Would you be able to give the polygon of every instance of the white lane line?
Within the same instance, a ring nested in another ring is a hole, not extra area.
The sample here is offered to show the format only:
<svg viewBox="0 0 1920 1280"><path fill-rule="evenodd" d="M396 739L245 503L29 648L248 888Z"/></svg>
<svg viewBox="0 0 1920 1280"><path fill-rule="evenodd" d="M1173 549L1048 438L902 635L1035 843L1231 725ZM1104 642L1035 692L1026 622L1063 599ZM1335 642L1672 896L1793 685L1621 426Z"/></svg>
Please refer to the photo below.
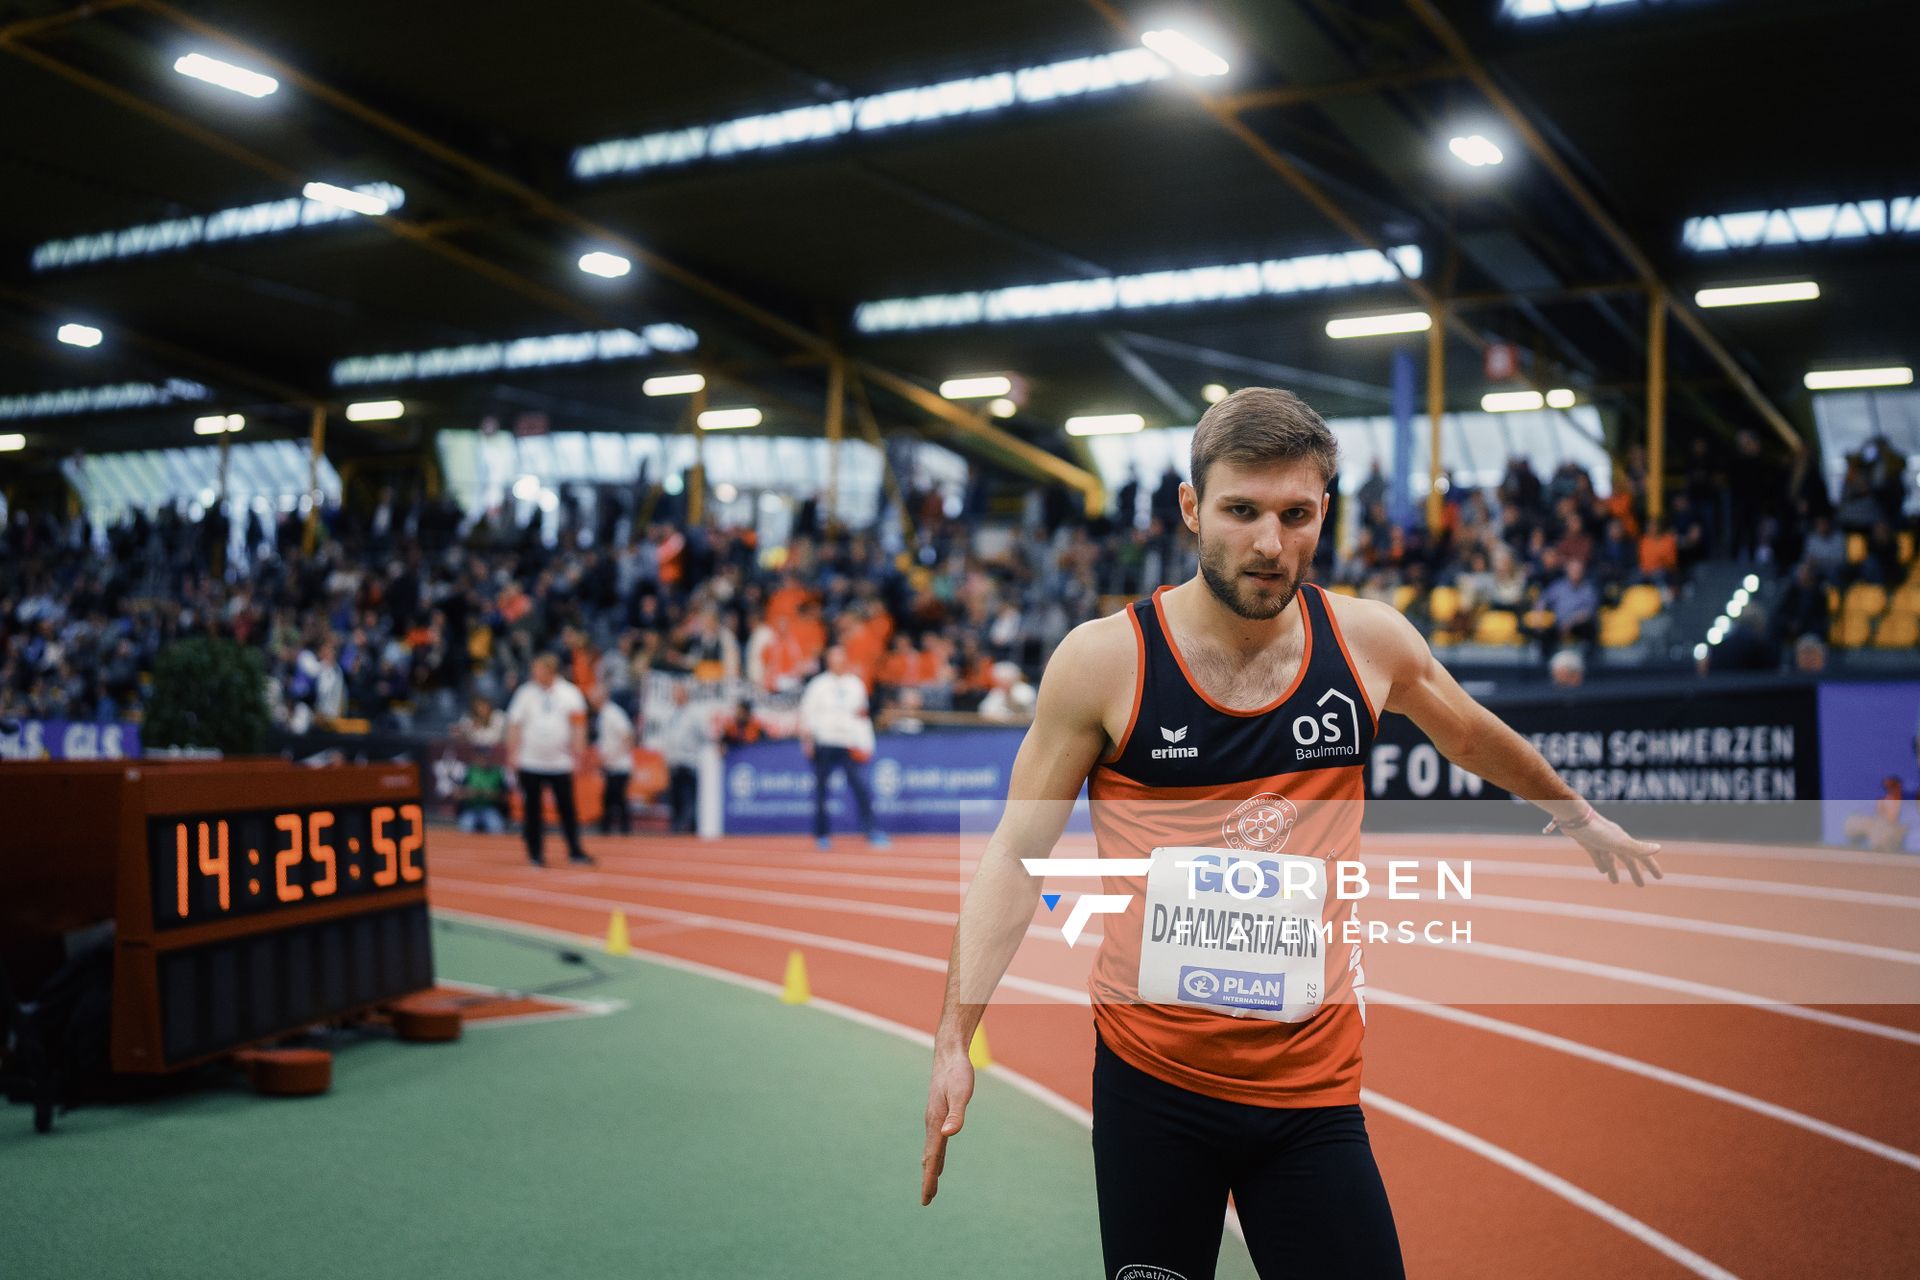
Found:
<svg viewBox="0 0 1920 1280"><path fill-rule="evenodd" d="M631 955L663 966L711 978L777 997L784 993L780 984L659 952L636 948ZM601 941L593 937L456 909L434 907L431 914L575 946L594 947ZM988 1069L1066 1118L1090 1129L1092 1112L1025 1075L997 1063ZM848 1005L815 996L809 1005L903 1038L928 1049L933 1047L933 1035Z"/></svg>
<svg viewBox="0 0 1920 1280"><path fill-rule="evenodd" d="M731 900L875 916L917 923L952 925L957 922L958 912L840 898L833 898L763 889L646 877L616 877L594 872L584 872L572 882L589 885L615 881L633 888L687 896L721 897Z"/></svg>
<svg viewBox="0 0 1920 1280"><path fill-rule="evenodd" d="M643 877L658 871L704 874L769 881L791 880L797 883L823 883L924 892L952 893L964 889L971 879L971 867L963 877L958 871L945 878L916 878L909 874L892 875L833 870L778 861L766 862L623 857L616 855L601 855L597 874ZM438 866L465 872L485 871L509 873L525 869L524 861L509 863L496 860L469 860L454 854L452 862L443 854ZM870 873L872 861L863 859L859 865Z"/></svg>
<svg viewBox="0 0 1920 1280"><path fill-rule="evenodd" d="M1478 1155L1595 1216L1635 1238L1704 1280L1737 1280L1736 1276L1628 1213L1514 1153L1436 1117L1369 1089L1362 1089L1363 1104L1378 1109Z"/></svg>
<svg viewBox="0 0 1920 1280"><path fill-rule="evenodd" d="M1833 865L1865 865L1891 869L1920 870L1920 858L1910 854L1881 854L1837 847L1773 846L1746 846L1736 844L1662 840L1663 856L1788 861ZM1362 838L1366 846L1393 846L1397 842L1419 841L1429 845L1448 842L1483 851L1491 849L1521 853L1538 853L1550 840L1544 836L1516 834L1456 833L1409 834L1394 832L1366 832ZM1369 847L1362 856L1373 856L1374 849Z"/></svg>
<svg viewBox="0 0 1920 1280"><path fill-rule="evenodd" d="M1800 900L1817 900L1920 910L1920 896L1888 894L1870 891L1745 878L1699 875L1668 871L1658 883L1663 886L1788 897ZM1481 876L1573 880L1599 886L1603 878L1588 865L1584 866L1490 860L1472 862L1473 880ZM1418 862L1427 868L1441 861L1456 862L1460 859L1392 859L1378 855L1363 856L1362 862L1384 866L1391 861Z"/></svg>
<svg viewBox="0 0 1920 1280"><path fill-rule="evenodd" d="M1484 956L1577 973L1640 984L1740 1006L1759 1007L1781 1015L1870 1035L1907 1044L1920 1044L1920 1033L1874 1021L1785 1002L1728 987L1690 981L1656 973L1610 965L1527 950L1494 942L1474 942L1465 950L1459 950L1460 956ZM693 927L714 927L722 917L679 913L672 918ZM885 904L861 903L857 913L882 916L915 908L885 908ZM803 898L805 906L826 906L848 901L817 897L810 894L790 894L795 898ZM1036 924L1028 933L1052 940L1060 939L1060 930ZM460 881L455 877L440 876L435 882L447 885L480 885L491 881ZM569 875L575 875L581 879L603 879L603 874L589 871L570 871ZM1415 944L1422 946L1447 946L1452 949L1455 944L1431 944L1415 935ZM945 913L945 923L954 923L959 916L954 913ZM1518 898L1512 902L1526 902L1530 907L1537 903L1531 898ZM1093 933L1085 933L1080 940L1101 940ZM1489 902L1483 893L1472 902ZM1654 915L1660 921L1677 918ZM613 905L594 901L605 909ZM727 892L718 892L717 896L733 896ZM573 904L585 905L587 900L579 900Z"/></svg>
<svg viewBox="0 0 1920 1280"><path fill-rule="evenodd" d="M1920 1045L1920 1032L1784 1001L1749 992L1619 966L1486 942L1475 942L1466 946L1429 942L1416 934L1411 944L1473 957L1482 957L1591 976L1690 995L1713 1001L1761 1010L1912 1045Z"/></svg>
<svg viewBox="0 0 1920 1280"><path fill-rule="evenodd" d="M667 872L714 876L727 879L744 879L801 884L823 884L851 888L871 888L916 893L938 893L956 897L964 892L970 880L955 876L944 879L925 879L746 863L651 860L637 867L616 866L609 868L603 859L602 869L594 874L640 880L655 872Z"/></svg>
<svg viewBox="0 0 1920 1280"><path fill-rule="evenodd" d="M1920 1172L1920 1156L1774 1103L1682 1073L1516 1023L1400 995L1368 983L1366 990L1369 999L1544 1048L1661 1083L1761 1115Z"/></svg>
<svg viewBox="0 0 1920 1280"><path fill-rule="evenodd" d="M1363 1090L1363 1102L1465 1149L1550 1192L1638 1240L1706 1280L1739 1280L1734 1274L1690 1250L1639 1219L1504 1148L1409 1105L1372 1090ZM988 1070L1024 1093L1090 1129L1092 1114L1029 1077L997 1064ZM843 1004L816 998L810 1003L830 1013L930 1048L933 1040L928 1033ZM776 984L659 953L635 950L635 957L777 996L781 990ZM583 936L515 924L508 928L580 943L594 941ZM1238 1216L1229 1208L1226 1220L1227 1227L1244 1238ZM487 921L491 918L463 912L446 912L454 917Z"/></svg>
<svg viewBox="0 0 1920 1280"><path fill-rule="evenodd" d="M944 975L948 968L946 960L834 936L713 916L705 916L642 904L530 888L455 880L442 876L438 884L455 890L519 901L533 900L603 912L616 909L654 919L699 921L701 928L794 943L898 964ZM1067 1003L1090 1005L1090 997L1084 989L1072 988L1008 974L1001 985Z"/></svg>
<svg viewBox="0 0 1920 1280"><path fill-rule="evenodd" d="M471 994L484 994L511 1000L532 1000L557 1005L561 1007L507 1016L467 1019L463 1015L463 1028L479 1029L539 1022L553 1022L603 1016L622 1011L629 1007L624 1000L591 1000L551 995L532 995L512 989L473 983L436 976L436 986Z"/></svg>
<svg viewBox="0 0 1920 1280"><path fill-rule="evenodd" d="M1478 894L1460 906L1602 921L1796 947L1910 965L1920 965L1920 952L1811 935L1633 910L1562 903L1539 899ZM1421 893L1420 901L1434 900L1430 894Z"/></svg>
<svg viewBox="0 0 1920 1280"><path fill-rule="evenodd" d="M768 905L791 906L951 927L958 922L958 912L903 906L886 903L714 885L697 882L664 880L650 877L620 877L597 872L571 872L566 884L584 886L615 882L639 890L657 890L663 893L757 902ZM524 881L484 881L466 880L444 874L437 875L435 883L467 885L490 884L515 888ZM1049 938L1063 938L1063 929L1036 924L1030 928L1031 935Z"/></svg>

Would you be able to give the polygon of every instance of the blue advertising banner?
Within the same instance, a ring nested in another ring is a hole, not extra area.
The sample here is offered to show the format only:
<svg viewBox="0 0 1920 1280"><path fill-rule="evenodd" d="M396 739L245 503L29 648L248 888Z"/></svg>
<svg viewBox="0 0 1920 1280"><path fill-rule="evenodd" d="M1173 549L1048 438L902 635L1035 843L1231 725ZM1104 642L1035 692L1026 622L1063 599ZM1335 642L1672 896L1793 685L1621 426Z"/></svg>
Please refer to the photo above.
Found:
<svg viewBox="0 0 1920 1280"><path fill-rule="evenodd" d="M1920 853L1920 695L1920 681L1820 685L1819 692L1820 753L1823 839L1827 842ZM1898 803L1885 804L1896 796L1886 783L1894 779ZM1882 808L1894 811L1889 819Z"/></svg>
<svg viewBox="0 0 1920 1280"><path fill-rule="evenodd" d="M988 730L913 735L887 734L878 737L874 758L865 768L879 827L890 834L977 832L989 831L1004 805L1009 775L1024 729ZM810 833L815 783L812 765L794 740L755 744L729 752L724 765L724 825L728 834ZM855 805L842 774L834 775L827 800L831 831L844 834L858 829Z"/></svg>
<svg viewBox="0 0 1920 1280"><path fill-rule="evenodd" d="M0 760L89 760L138 758L142 753L138 726L118 723L77 722L58 720L0 720Z"/></svg>

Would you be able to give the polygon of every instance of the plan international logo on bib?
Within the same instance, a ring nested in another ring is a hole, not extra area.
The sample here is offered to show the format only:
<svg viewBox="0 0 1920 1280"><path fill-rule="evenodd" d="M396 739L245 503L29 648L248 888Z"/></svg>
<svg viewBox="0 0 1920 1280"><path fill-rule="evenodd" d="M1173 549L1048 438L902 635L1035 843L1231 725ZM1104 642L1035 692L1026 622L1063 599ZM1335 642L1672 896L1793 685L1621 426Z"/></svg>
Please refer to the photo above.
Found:
<svg viewBox="0 0 1920 1280"><path fill-rule="evenodd" d="M1150 756L1157 760L1164 759L1197 758L1199 754L1197 747L1170 745L1165 747L1153 749ZM1187 738L1188 726L1182 726L1173 730L1162 725L1160 731L1167 744L1180 744Z"/></svg>

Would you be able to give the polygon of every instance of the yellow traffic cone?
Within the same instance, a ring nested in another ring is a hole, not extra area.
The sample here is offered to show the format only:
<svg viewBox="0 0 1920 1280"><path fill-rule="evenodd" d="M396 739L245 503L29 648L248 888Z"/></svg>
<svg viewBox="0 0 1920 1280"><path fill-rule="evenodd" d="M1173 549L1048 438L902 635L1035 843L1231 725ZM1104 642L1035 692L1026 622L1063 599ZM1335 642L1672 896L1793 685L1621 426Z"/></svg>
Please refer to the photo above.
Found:
<svg viewBox="0 0 1920 1280"><path fill-rule="evenodd" d="M783 1004L798 1005L810 1002L811 996L809 980L803 955L798 949L791 951L788 959L781 999Z"/></svg>
<svg viewBox="0 0 1920 1280"><path fill-rule="evenodd" d="M969 1061L976 1070L988 1068L992 1063L983 1021L976 1028L969 1046Z"/></svg>
<svg viewBox="0 0 1920 1280"><path fill-rule="evenodd" d="M624 912L616 910L612 913L608 928L605 949L606 953L612 955L629 955L632 949L630 944L627 921Z"/></svg>

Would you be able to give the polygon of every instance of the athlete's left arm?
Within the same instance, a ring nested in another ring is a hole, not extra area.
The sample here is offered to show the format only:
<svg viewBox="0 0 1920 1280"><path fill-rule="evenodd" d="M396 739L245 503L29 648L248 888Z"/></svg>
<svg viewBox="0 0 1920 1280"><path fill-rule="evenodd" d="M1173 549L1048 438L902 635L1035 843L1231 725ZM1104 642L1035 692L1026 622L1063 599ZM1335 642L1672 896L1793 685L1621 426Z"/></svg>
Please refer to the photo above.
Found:
<svg viewBox="0 0 1920 1280"><path fill-rule="evenodd" d="M1643 868L1657 879L1663 877L1655 857L1661 846L1633 838L1615 823L1597 813L1521 735L1467 693L1436 658L1422 634L1398 611L1381 604L1359 612L1365 619L1355 646L1379 668L1389 684L1383 710L1408 715L1448 760L1549 812L1556 827L1582 846L1600 871L1618 883L1617 863L1624 863L1635 884L1644 885Z"/></svg>

